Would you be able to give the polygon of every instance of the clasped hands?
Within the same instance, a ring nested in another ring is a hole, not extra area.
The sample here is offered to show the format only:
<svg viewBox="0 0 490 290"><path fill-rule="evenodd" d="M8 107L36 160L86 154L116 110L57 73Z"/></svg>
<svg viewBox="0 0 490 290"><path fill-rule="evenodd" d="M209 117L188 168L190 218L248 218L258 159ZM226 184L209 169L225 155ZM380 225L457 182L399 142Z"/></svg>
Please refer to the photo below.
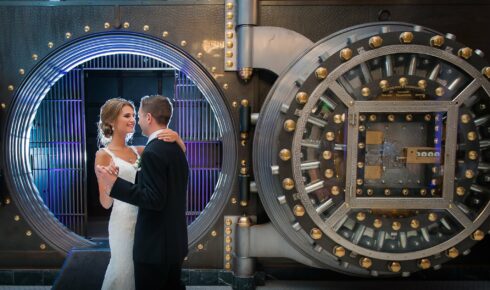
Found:
<svg viewBox="0 0 490 290"><path fill-rule="evenodd" d="M96 165L96 170L95 170L97 178L102 185L105 190L104 191L108 196L117 178L119 172L119 168L115 165L113 161L111 161L111 163L107 166Z"/></svg>

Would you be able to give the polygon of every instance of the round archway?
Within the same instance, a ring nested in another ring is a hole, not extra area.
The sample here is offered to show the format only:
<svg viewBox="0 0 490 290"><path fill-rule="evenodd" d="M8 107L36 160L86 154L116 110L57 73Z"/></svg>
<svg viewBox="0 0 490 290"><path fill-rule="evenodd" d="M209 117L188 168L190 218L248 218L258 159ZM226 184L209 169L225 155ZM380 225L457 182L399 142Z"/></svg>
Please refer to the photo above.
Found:
<svg viewBox="0 0 490 290"><path fill-rule="evenodd" d="M29 155L32 126L41 103L54 85L71 70L91 60L112 55L131 55L147 57L149 59L164 63L185 75L198 89L214 114L221 146L231 153L222 156L220 172L215 185L214 190L203 210L188 226L189 238L189 246L197 242L216 221L223 209L230 193L236 168L236 138L232 120L222 93L213 79L200 64L192 59L189 55L172 45L159 39L140 34L111 32L100 34L95 34L75 40L58 49L41 61L26 78L16 92L9 111L6 128L4 157L7 181L13 198L28 222L39 235L54 248L66 254L72 247L83 247L95 245L94 243L65 226L53 213L41 196L33 178L31 161Z"/></svg>

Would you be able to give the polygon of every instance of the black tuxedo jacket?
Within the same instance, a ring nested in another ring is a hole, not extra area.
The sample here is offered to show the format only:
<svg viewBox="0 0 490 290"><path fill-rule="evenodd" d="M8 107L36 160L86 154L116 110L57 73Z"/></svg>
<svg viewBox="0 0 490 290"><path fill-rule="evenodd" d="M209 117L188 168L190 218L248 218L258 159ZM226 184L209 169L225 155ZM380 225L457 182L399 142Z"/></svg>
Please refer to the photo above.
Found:
<svg viewBox="0 0 490 290"><path fill-rule="evenodd" d="M186 218L186 195L189 169L185 154L177 144L154 139L146 147L141 157L141 168L137 176L137 183L133 184L120 178L117 179L111 191L110 196L119 200L138 206L139 210L137 219L133 252L133 258L135 262L142 263L169 265L182 262L188 251L187 225Z"/></svg>

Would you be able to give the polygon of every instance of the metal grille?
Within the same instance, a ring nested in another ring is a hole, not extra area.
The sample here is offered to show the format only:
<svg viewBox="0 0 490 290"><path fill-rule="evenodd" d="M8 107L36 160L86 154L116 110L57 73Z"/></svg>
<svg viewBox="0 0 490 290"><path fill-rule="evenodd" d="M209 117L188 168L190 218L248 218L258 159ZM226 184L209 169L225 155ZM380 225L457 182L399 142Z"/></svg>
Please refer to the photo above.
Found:
<svg viewBox="0 0 490 290"><path fill-rule="evenodd" d="M83 72L79 69L73 69L63 77L52 87L39 107L31 129L30 142L30 160L33 178L42 199L57 219L74 232L81 235L85 235L87 214L86 205L85 150L85 134L83 92Z"/></svg>
<svg viewBox="0 0 490 290"><path fill-rule="evenodd" d="M215 116L209 104L197 87L183 72L176 72L175 79L174 112L172 118L171 127L179 133L186 144L187 148L187 156L190 168L189 182L187 196L187 223L190 224L197 218L204 209L210 200L218 180L222 165L222 151L221 138Z"/></svg>
<svg viewBox="0 0 490 290"><path fill-rule="evenodd" d="M155 59L144 56L129 54L119 54L115 55L112 55L100 57L91 60L80 66L84 69L97 70L105 70L109 69L114 70L132 70L130 69L139 70L145 69L154 70L173 70L175 69L165 63L159 61Z"/></svg>

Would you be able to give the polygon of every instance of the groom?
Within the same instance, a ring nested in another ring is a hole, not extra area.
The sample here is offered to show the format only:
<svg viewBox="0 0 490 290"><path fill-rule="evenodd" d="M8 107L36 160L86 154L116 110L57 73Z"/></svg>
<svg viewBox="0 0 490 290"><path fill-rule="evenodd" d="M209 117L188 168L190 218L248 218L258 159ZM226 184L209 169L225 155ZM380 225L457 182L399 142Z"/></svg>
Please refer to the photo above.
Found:
<svg viewBox="0 0 490 290"><path fill-rule="evenodd" d="M136 226L133 254L136 289L141 290L163 289L174 290L185 289L180 280L182 264L188 250L186 214L186 193L189 169L185 155L179 146L175 143L164 142L156 138L159 132L167 127L172 115L172 105L168 98L157 95L142 97L138 113L139 123L143 134L149 137L148 142L140 161L141 169L138 174L136 185L110 174L115 168L103 167L97 168L97 173L106 185L107 191L111 197L138 206L139 210Z"/></svg>

